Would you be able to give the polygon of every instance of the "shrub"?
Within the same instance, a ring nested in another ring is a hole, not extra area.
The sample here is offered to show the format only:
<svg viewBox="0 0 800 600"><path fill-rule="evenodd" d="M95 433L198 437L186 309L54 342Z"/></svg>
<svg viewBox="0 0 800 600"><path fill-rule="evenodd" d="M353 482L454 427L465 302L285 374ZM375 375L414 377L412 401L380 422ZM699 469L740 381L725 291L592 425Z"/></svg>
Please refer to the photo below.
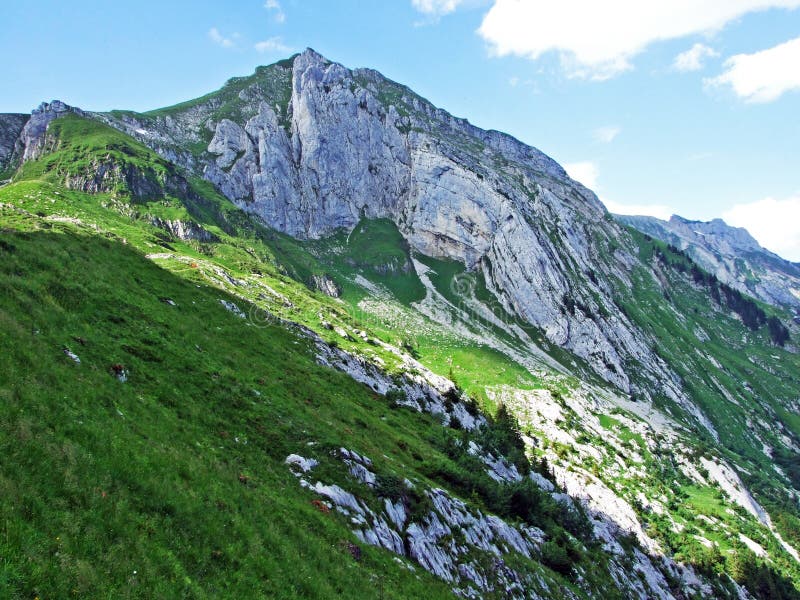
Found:
<svg viewBox="0 0 800 600"><path fill-rule="evenodd" d="M386 392L385 397L391 408L395 408L401 405L406 399L405 393L401 390L396 388L392 388Z"/></svg>
<svg viewBox="0 0 800 600"><path fill-rule="evenodd" d="M768 317L767 324L771 340L775 344L782 347L789 339L789 330L781 322L775 315Z"/></svg>
<svg viewBox="0 0 800 600"><path fill-rule="evenodd" d="M572 561L569 556L567 550L561 545L555 541L551 540L543 544L541 548L541 559L544 564L553 570L564 575L569 575L572 569Z"/></svg>
<svg viewBox="0 0 800 600"><path fill-rule="evenodd" d="M506 457L511 463L515 465L521 474L526 475L530 472L530 463L525 453L525 446L517 420L504 404L500 404L493 420L480 430L479 443L493 453Z"/></svg>
<svg viewBox="0 0 800 600"><path fill-rule="evenodd" d="M387 498L395 502L404 498L406 494L406 487L402 478L392 474L379 475L376 477L376 492L379 497Z"/></svg>

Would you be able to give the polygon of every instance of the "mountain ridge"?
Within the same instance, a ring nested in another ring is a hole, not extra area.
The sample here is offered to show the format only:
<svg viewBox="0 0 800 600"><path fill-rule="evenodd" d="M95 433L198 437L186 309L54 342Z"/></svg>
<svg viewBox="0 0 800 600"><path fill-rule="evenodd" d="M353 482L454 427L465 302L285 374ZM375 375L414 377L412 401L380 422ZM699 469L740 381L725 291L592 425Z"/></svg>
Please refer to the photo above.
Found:
<svg viewBox="0 0 800 600"><path fill-rule="evenodd" d="M255 326L306 327L316 335L317 362L347 373L390 407L430 408L446 438L444 463L406 457L375 495L369 484L375 474L362 448L285 446L293 484L329 509L346 510L358 525L347 525L361 543L385 548L442 577L482 589L481 561L456 574L450 562L457 555L432 519L447 525L457 540L472 518L513 539L497 515L545 527L545 546L519 544L532 563L503 552L518 574L540 573L563 594L588 595L605 586L637 597L744 596L781 572L796 578L798 474L792 463L798 449L795 327L785 347L772 343L764 323L768 314L748 298L719 287L686 253L612 221L593 193L568 179L551 160L503 135L471 136L472 126L404 93L375 72L352 71L306 52L198 99L142 115L122 111L91 113L50 102L23 126L24 162L0 193L4 227L59 228L134 246L143 257L205 289L226 291L219 311L245 330ZM495 429L470 439L477 403L491 415L499 407L512 412L518 437L499 443ZM563 533L527 506L541 500L550 516L563 488L590 516L591 537L570 514L554 512ZM416 495L400 480L417 462L433 487ZM426 373L441 384L441 392L419 393L400 381ZM149 353L139 341L123 350L139 371ZM378 463L381 451L393 456L383 438L370 440L367 455ZM757 571L758 558L737 562L758 552L774 561L774 571ZM571 588L550 571L588 578ZM232 393L238 401L255 396L245 385ZM720 574L729 572L746 588L730 586ZM524 473L545 463L544 480ZM245 363L226 366L236 378ZM524 487L530 478L546 496ZM589 567L584 552L601 566ZM27 247L24 235L12 244Z"/></svg>
<svg viewBox="0 0 800 600"><path fill-rule="evenodd" d="M363 213L372 218L387 216L396 221L412 246L426 254L455 259L497 277L492 289L518 291L501 302L544 330L549 340L574 350L600 373L626 389L631 385L621 366L626 357L648 355L647 342L624 326L610 333L614 325L566 315L570 323L564 327L562 297L575 295L596 313L615 310L607 296L598 307L597 299L608 295L585 275L591 267L583 249L592 248L591 238L577 222L569 227L576 239L559 241L573 247L570 255L582 258L582 265L555 264L557 268L543 273L513 267L531 263L509 260L500 248L492 249L492 239L501 235L509 238L501 246L533 247L547 256L546 265L558 254L548 236L537 235L527 222L537 217L527 208L533 196L542 196L537 205L554 221L578 216L574 209L553 211L547 207L553 194L594 214L579 217L582 223L602 221L605 210L595 195L571 180L552 159L502 133L488 134L416 98L398 96L394 83L380 78L381 88L375 86L375 71L350 71L310 50L295 57L292 68L291 109L291 137L278 122L289 117L289 109L279 105L277 114L268 104L251 100L250 87L237 92L251 116L242 127L225 118L216 123L205 157L182 158L184 166L198 170L239 206L259 215L271 226L290 235L314 238L340 227L353 228ZM651 355L652 380L662 380L667 395L679 397L658 358ZM137 131L149 131L142 115L131 122L108 121L137 137ZM493 156L493 164L508 171L500 178L481 167L485 150ZM344 113L356 118L354 127L317 130L317 124L340 123ZM273 67L278 88L284 91L289 79L285 67ZM158 151L169 126L162 130L157 121L150 145ZM511 273L478 265L484 257L494 265L510 265ZM427 193L449 186L459 191L449 197ZM448 225L432 212L449 207ZM339 156L340 162L314 167L317 161ZM566 283L575 275L583 280L578 290ZM348 179L336 179L341 172L360 174ZM177 155L171 148L161 153L171 160ZM543 295L539 291L544 283L555 290ZM186 120L194 117L173 115L162 119ZM550 182L550 188L539 188L538 178ZM147 135L140 132L137 138L147 144ZM593 289L593 294L582 294L582 287ZM200 131L200 122L187 129ZM616 237L618 232L607 232L606 237Z"/></svg>
<svg viewBox="0 0 800 600"><path fill-rule="evenodd" d="M719 280L772 305L788 307L797 312L800 308L800 266L762 247L745 228L731 227L718 218L708 222L689 220L674 214L668 222L645 216L614 215L618 220L688 252L701 266L717 276Z"/></svg>

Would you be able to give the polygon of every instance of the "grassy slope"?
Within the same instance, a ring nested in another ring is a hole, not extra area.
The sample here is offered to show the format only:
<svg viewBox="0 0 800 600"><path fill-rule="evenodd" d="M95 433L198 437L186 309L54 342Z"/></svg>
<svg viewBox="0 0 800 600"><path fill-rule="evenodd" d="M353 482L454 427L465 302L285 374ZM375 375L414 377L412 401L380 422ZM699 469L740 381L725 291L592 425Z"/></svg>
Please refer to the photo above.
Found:
<svg viewBox="0 0 800 600"><path fill-rule="evenodd" d="M281 462L291 451L321 459L320 476L327 482L354 485L330 457L330 450L344 445L374 458L377 474L410 477L426 487L458 482L457 490L489 511L504 495L466 453L454 452L453 437L433 418L398 409L345 376L316 366L307 343L241 301L247 297L289 318L317 325L320 311L343 326L360 325L333 300L312 291L285 274L300 263L316 268L313 257L291 240L263 230L201 183L191 182L198 196L181 202L168 196L131 202L123 190L94 195L64 189L56 183L71 152L105 157L111 145L128 157L139 151L129 138L96 123L78 123L71 118L58 129L60 159L30 164L12 184L0 189L0 220L3 230L0 316L3 348L10 348L0 359L0 395L3 399L0 442L8 459L1 466L0 593L13 597L62 597L104 594L137 596L404 597L449 595L446 586L419 571L414 576L394 563L387 553L367 548L360 564L351 559L345 544L354 540L344 519L320 513ZM153 215L198 221L221 240L211 244L177 240L149 224ZM604 559L596 547L580 560L588 580L604 585ZM532 521L566 541L551 505L551 512ZM338 344L365 352L379 352L372 346L322 330ZM237 301L251 316L245 322L225 310L219 299ZM526 564L552 585L571 585L539 564ZM130 375L125 384L114 379L111 365L123 365ZM245 283L232 285L219 275L220 266ZM142 256L157 253L163 270ZM66 347L81 357L77 365L64 354ZM278 288L279 298L263 293Z"/></svg>
<svg viewBox="0 0 800 600"><path fill-rule="evenodd" d="M360 299L369 294L361 287L352 285L353 278L359 275L383 287L404 304L407 305L425 298L425 290L413 270L409 248L407 243L390 219L381 219L371 220L363 219L351 232L339 232L323 240L306 242L304 246L313 254L320 268L333 273L344 288L349 292L348 296Z"/></svg>
<svg viewBox="0 0 800 600"><path fill-rule="evenodd" d="M28 162L22 165L14 179L47 179L53 181L61 181L65 176L90 172L99 159L122 166L130 166L139 170L157 180L163 180L166 175L175 173L175 167L167 161L157 156L145 146L109 127L76 115L68 114L54 121L48 128L48 134L51 139L57 140L56 145L39 160Z"/></svg>
<svg viewBox="0 0 800 600"><path fill-rule="evenodd" d="M797 373L800 368L800 357L795 353L771 344L766 326L755 332L747 330L729 310L716 307L705 290L689 285L687 278L670 269L666 269L669 285L662 291L645 273L636 273L634 288L625 300L624 307L644 328L653 332L658 339L671 341L659 348L659 352L676 368L700 405L711 417L727 447L748 458L764 457L760 445L744 427L748 417L758 417L767 422L773 418L767 411L774 410L783 427L800 440L800 429L787 413L784 401L797 395L798 387ZM645 240L643 236L635 235L644 264L651 264L653 250L658 242ZM735 401L725 400L712 376L719 382ZM713 357L724 366L718 369L702 354ZM696 334L701 330L710 338L702 342Z"/></svg>
<svg viewBox="0 0 800 600"><path fill-rule="evenodd" d="M779 476L774 469L775 462L762 451L764 442L772 448L782 448L785 443L781 436L786 435L800 441L800 423L793 412L787 408L787 402L797 397L800 357L795 353L771 344L766 327L754 332L747 330L730 311L718 307L711 301L706 290L690 285L687 277L669 268L661 268L668 284L662 291L645 272L634 273L634 287L622 302L626 311L638 324L661 340L670 340L659 346L658 351L677 371L693 398L710 418L719 434L722 444L718 444L702 431L698 431L698 452L713 447L744 468L742 478L758 499L769 511L781 531L795 546L800 545L800 521L797 507L789 499L785 487L798 485ZM646 238L637 232L632 232L644 264L652 263L655 248L668 252L665 245ZM702 341L698 339L698 333L707 335L709 339ZM672 260L681 260L680 256L672 256Z"/></svg>
<svg viewBox="0 0 800 600"><path fill-rule="evenodd" d="M305 343L279 327L250 327L220 306L221 293L190 285L116 242L54 231L3 234L0 318L3 353L0 361L2 408L2 519L0 585L4 596L66 597L91 593L174 596L252 595L367 597L375 594L376 584L363 571L382 577L389 595L444 593L444 587L423 574L419 580L403 569L392 568L388 555L367 548L361 566L347 556L342 544L350 536L340 520L318 512L280 462L290 452L308 452L307 442L319 442L312 455L343 444L375 457L380 468L411 460L395 445L402 440L409 453L436 454L425 440L430 425L424 417L409 414L398 420L386 406L345 376L316 366ZM119 362L130 372L129 381L121 384L109 372ZM81 357L79 366L63 355L67 346ZM239 481L240 473L250 478L245 486ZM15 216L3 214L6 225Z"/></svg>

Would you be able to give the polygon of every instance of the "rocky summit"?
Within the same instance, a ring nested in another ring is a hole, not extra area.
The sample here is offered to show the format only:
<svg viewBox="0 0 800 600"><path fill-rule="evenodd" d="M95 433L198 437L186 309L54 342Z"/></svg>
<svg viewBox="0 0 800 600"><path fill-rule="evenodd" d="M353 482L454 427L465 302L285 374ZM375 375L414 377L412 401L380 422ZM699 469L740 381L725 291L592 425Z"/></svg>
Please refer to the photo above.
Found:
<svg viewBox="0 0 800 600"><path fill-rule="evenodd" d="M800 266L784 259L765 249L743 228L730 227L721 219L715 219L709 222L693 221L674 215L667 221L646 217L617 215L618 220L654 237L671 244L687 252L706 270L714 274L723 282L733 286L741 291L769 304L800 310Z"/></svg>
<svg viewBox="0 0 800 600"><path fill-rule="evenodd" d="M797 598L800 594L800 383L797 266L762 249L747 232L722 223L611 216L597 197L544 153L504 133L479 129L370 69L348 69L309 49L195 99L157 110L95 112L51 100L27 115L0 115L0 267L2 271L0 388L4 453L13 458L0 467L5 540L0 535L0 589L6 597L119 595L211 597L728 598Z"/></svg>

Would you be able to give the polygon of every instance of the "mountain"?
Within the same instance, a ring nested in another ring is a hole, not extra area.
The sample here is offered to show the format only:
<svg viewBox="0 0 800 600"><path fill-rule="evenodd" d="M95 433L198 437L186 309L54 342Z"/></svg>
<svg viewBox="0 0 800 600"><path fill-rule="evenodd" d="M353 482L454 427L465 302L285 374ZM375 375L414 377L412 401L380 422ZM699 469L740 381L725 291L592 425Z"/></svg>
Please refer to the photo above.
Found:
<svg viewBox="0 0 800 600"><path fill-rule="evenodd" d="M342 228L351 229L363 218L390 218L416 252L463 263L469 272L482 275L504 308L541 330L550 342L567 348L588 362L599 375L625 389L651 396L651 388L673 398L680 398L673 373L648 347L649 341L616 309L606 282L610 278L628 279L621 265L633 261L629 255L614 256L613 242L622 235L593 193L568 178L563 169L545 155L500 132L485 132L434 107L405 88L369 70L350 71L308 50L290 62L257 71L254 77L233 80L221 91L196 101L144 115L109 114L106 122L123 130L211 182L239 207L260 217L270 227L301 239L316 239ZM633 385L623 366L625 360L640 360L647 385ZM564 311L566 297L582 305L587 312Z"/></svg>
<svg viewBox="0 0 800 600"><path fill-rule="evenodd" d="M194 100L148 113L87 111L53 100L26 117L4 115L2 167L12 178L0 188L2 357L0 363L4 462L0 466L4 595L12 597L120 594L151 596L481 597L796 598L800 581L800 438L797 328L784 309L766 306L711 274L687 252L616 221L595 197L546 155L503 133L479 130L369 69L350 70L309 50Z"/></svg>
<svg viewBox="0 0 800 600"><path fill-rule="evenodd" d="M722 219L715 219L709 222L693 221L674 215L667 221L645 216L614 215L619 221L685 251L704 269L715 275L720 281L771 305L800 309L800 266L784 259L760 246L744 228L729 227Z"/></svg>

